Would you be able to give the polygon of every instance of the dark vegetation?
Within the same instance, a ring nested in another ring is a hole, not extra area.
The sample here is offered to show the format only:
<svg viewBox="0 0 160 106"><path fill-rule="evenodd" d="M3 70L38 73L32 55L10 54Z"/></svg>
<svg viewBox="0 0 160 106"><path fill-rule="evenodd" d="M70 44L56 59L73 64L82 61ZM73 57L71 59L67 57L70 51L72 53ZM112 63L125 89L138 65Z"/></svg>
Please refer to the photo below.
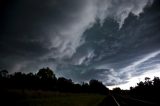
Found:
<svg viewBox="0 0 160 106"><path fill-rule="evenodd" d="M35 74L31 73L26 74L21 72L16 72L12 74L9 74L7 70L1 70L0 73L0 106L91 106L96 106L104 99L105 95L107 95L109 91L109 89L104 86L101 81L95 80L90 80L89 83L76 84L70 79L62 78L64 77L57 78L54 73L50 68L42 68L36 73Z"/></svg>
<svg viewBox="0 0 160 106"><path fill-rule="evenodd" d="M140 81L142 82L137 83L137 86L135 87L130 87L130 95L134 95L132 96L137 97L150 101L152 101L159 102L160 104L160 98L159 100L160 96L160 81L159 77L154 77L153 81L152 79L151 81L149 77L146 77L144 82Z"/></svg>
<svg viewBox="0 0 160 106"><path fill-rule="evenodd" d="M103 83L97 80L93 80L95 79L89 81L89 83L78 84L72 83L74 82L70 79L62 78L64 77L56 78L56 77L54 73L51 69L47 67L48 68L43 68L38 71L39 72L35 74L31 73L26 74L21 72L16 72L13 74L8 74L8 72L9 71L5 70L0 71L0 89L6 90L4 89L10 89L33 90L41 90L48 91L63 92L80 93L95 93L104 94L108 94L109 90L109 89L105 87L105 85L101 84Z"/></svg>
<svg viewBox="0 0 160 106"><path fill-rule="evenodd" d="M153 80L147 77L146 76L145 81L138 82L136 87L130 87L130 90L122 90L119 88L114 88L114 89L110 91L103 83L97 80L93 79L88 82L90 83L75 84L71 79L67 79L63 77L61 77L57 78L54 73L51 69L47 67L48 68L44 68L40 69L36 74L30 73L26 74L21 72L16 72L12 74L9 74L7 70L1 70L0 73L0 105L4 103L6 104L18 106L28 104L27 106L33 105L38 106L41 100L41 105L44 104L44 106L48 106L52 105L61 106L64 104L72 105L81 104L80 106L85 106L86 104L90 104L95 105L99 103L104 99L104 106L106 101L108 101L107 97L106 100L104 98L106 94L107 95L112 95L123 104L123 101L127 100L128 103L132 103L132 104L140 101L136 101L139 100L143 100L152 103L160 104L159 98L160 94L160 78L155 76ZM134 98L138 99L136 100Z"/></svg>
<svg viewBox="0 0 160 106"><path fill-rule="evenodd" d="M113 95L122 95L126 97L130 97L135 98L138 100L143 100L148 102L155 103L160 105L160 78L158 77L154 77L154 79L152 80L148 77L146 77L144 81L140 81L135 87L130 87L130 90L122 90L119 88L118 87L113 89L112 92Z"/></svg>

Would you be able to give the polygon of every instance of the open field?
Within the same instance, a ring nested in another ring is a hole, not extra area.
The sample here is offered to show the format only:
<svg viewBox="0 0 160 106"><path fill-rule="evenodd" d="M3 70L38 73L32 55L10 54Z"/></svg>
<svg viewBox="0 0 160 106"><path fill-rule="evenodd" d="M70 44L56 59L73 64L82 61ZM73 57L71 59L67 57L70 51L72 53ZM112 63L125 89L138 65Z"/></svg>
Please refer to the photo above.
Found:
<svg viewBox="0 0 160 106"><path fill-rule="evenodd" d="M97 106L105 97L104 95L92 94L87 94L81 93L83 94L65 93L54 92L42 91L29 91L27 90L23 91L13 90L15 91L11 91L3 92L1 93L2 103L1 101L1 106L6 106L10 105L15 106Z"/></svg>

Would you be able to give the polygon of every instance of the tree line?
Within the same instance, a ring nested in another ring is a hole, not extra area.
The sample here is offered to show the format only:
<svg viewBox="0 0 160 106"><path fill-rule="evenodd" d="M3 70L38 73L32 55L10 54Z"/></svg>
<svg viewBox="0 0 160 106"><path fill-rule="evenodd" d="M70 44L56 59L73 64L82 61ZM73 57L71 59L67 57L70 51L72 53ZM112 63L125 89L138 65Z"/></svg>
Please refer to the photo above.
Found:
<svg viewBox="0 0 160 106"><path fill-rule="evenodd" d="M160 95L160 78L158 77L154 77L154 79L152 80L148 77L145 78L145 81L139 81L135 87L130 87L130 90L122 90L119 88L115 88L111 91L101 82L97 80L93 79L88 82L90 83L87 83L83 82L82 84L78 84L74 83L71 79L67 79L63 77L61 77L57 78L54 73L51 69L47 67L48 68L43 68L38 71L38 72L34 74L32 73L28 73L28 74L20 72L16 72L12 74L9 74L7 70L1 70L0 73L0 89L20 89L36 90L40 90L62 92L81 93L92 93L107 94L111 93L114 94L118 94L129 95L133 97L142 97L147 100L148 98L148 100L155 99L152 101L158 101L158 98L155 98Z"/></svg>
<svg viewBox="0 0 160 106"><path fill-rule="evenodd" d="M158 77L154 77L152 81L149 77L145 77L145 81L140 81L140 82L136 84L138 85L134 87L130 87L130 95L143 97L144 99L152 101L156 101L159 102L160 90L160 78Z"/></svg>
<svg viewBox="0 0 160 106"><path fill-rule="evenodd" d="M153 102L158 103L160 104L159 98L160 94L160 79L159 77L155 77L151 80L149 77L145 77L144 81L142 81L138 82L136 86L134 87L130 87L130 90L122 90L118 87L113 89L112 92L112 94L116 94L128 96L136 98L142 100L152 101Z"/></svg>
<svg viewBox="0 0 160 106"><path fill-rule="evenodd" d="M93 79L89 81L89 83L75 84L71 79L67 79L63 77L61 77L57 78L54 73L51 69L47 67L48 68L43 68L41 69L36 73L35 74L31 73L26 74L21 72L16 72L12 74L9 74L7 70L1 70L0 73L0 89L19 89L26 90L24 89L33 90L43 90L60 92L64 92L81 93L92 93L107 94L109 93L109 89L101 82L97 80Z"/></svg>

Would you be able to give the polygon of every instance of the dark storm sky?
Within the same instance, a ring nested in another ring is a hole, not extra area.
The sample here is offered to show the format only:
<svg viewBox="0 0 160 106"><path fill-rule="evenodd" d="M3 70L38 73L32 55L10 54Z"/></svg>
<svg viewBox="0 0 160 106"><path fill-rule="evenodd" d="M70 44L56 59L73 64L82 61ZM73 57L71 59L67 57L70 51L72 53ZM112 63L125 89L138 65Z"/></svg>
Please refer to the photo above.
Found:
<svg viewBox="0 0 160 106"><path fill-rule="evenodd" d="M47 66L52 68L55 72L57 76L62 76L73 79L73 81L87 81L91 79L97 79L108 85L120 84L125 83L131 78L142 74L153 69L160 71L160 4L159 0L154 1L152 0L1 0L0 3L0 69L6 69L10 72L20 71L23 72L35 72L39 69Z"/></svg>

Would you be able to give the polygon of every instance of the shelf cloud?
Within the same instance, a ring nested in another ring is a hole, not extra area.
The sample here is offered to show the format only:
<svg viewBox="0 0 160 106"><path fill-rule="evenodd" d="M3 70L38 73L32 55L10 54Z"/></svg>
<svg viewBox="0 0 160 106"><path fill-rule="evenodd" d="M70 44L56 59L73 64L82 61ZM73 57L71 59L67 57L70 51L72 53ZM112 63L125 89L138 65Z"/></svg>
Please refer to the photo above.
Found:
<svg viewBox="0 0 160 106"><path fill-rule="evenodd" d="M52 68L58 76L64 76L78 82L83 81L87 81L94 78L102 81L107 85L112 85L116 83L126 83L128 79L135 75L136 76L138 72L141 73L145 72L144 67L148 65L154 66L154 64L159 64L158 59L156 62L156 57L159 58L159 49L160 44L159 27L160 23L159 18L160 14L159 13L160 9L158 0L85 0L46 0L48 1L40 0L25 0L21 1L17 0L2 0L0 11L1 12L0 17L0 69L7 69L11 72L19 71L26 72L36 72L40 68L48 66Z"/></svg>

